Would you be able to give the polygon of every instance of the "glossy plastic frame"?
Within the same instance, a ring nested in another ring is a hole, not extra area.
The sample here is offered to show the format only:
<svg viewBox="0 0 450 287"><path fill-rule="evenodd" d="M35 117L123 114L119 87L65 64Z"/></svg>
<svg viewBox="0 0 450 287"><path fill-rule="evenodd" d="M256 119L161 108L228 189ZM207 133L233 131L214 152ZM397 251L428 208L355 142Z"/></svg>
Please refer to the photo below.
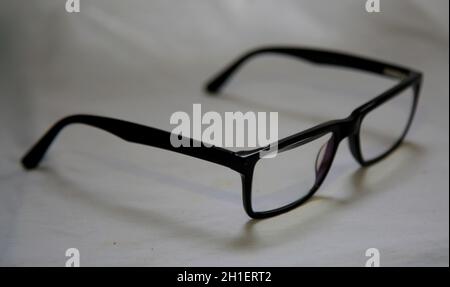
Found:
<svg viewBox="0 0 450 287"><path fill-rule="evenodd" d="M198 147L173 147L170 140L171 133L166 131L121 120L93 115L77 115L66 117L55 124L31 149L22 159L23 166L27 169L33 169L39 164L50 145L61 130L66 126L72 124L83 124L95 127L109 132L127 141L168 150L205 160L228 167L241 174L244 209L251 218L264 218L274 216L290 210L300 205L311 197L321 185L329 170L339 145L343 139L349 138L351 152L357 161L363 166L367 166L384 158L400 145L411 124L417 105L422 78L422 74L410 69L361 57L336 52L312 49L287 47L269 47L255 50L243 55L215 77L207 84L206 89L212 95L217 94L225 84L246 61L255 56L266 54L277 54L294 57L318 64L338 66L360 70L400 80L397 84L372 100L357 108L346 118L327 122L282 139L275 143L280 153L300 146L328 133L332 134L327 150L326 163L323 170L319 174L313 187L306 196L290 204L280 208L263 212L255 212L252 207L251 197L253 172L256 164L260 159L260 153L269 150L270 146L249 150L236 152L215 146L209 147L202 145ZM414 89L414 101L408 123L401 137L392 148L376 158L369 161L364 160L361 153L359 138L359 131L362 120L371 111L409 87ZM190 139L191 143L196 140Z"/></svg>

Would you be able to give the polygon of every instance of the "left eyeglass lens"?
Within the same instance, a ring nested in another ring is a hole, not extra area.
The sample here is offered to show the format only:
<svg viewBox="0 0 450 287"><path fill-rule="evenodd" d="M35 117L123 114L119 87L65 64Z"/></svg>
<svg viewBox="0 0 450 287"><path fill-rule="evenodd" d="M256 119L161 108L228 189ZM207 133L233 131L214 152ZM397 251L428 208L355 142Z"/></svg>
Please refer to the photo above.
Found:
<svg viewBox="0 0 450 287"><path fill-rule="evenodd" d="M305 144L287 151L279 153L273 158L263 158L259 160L255 167L252 186L252 208L254 212L260 212L271 211L288 205L304 198L311 190L328 169L332 156L331 133L328 133Z"/></svg>

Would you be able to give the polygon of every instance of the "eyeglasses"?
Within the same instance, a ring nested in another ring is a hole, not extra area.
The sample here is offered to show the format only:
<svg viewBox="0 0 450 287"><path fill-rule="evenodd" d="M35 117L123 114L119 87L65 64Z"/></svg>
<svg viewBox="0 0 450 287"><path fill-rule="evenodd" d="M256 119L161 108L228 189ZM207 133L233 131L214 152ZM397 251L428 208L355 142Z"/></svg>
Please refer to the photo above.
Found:
<svg viewBox="0 0 450 287"><path fill-rule="evenodd" d="M410 126L416 110L422 79L422 74L411 69L362 57L322 50L288 47L270 47L254 50L240 57L210 81L205 88L211 94L217 94L245 62L256 56L268 54L277 54L290 56L318 64L343 67L360 70L397 80L397 84L368 102L358 107L346 118L326 122L277 141L277 157L269 159L262 157L274 145L236 152L219 147L206 145L180 135L180 139L190 141L191 147L174 147L170 140L170 132L117 119L91 115L75 115L64 118L55 124L31 149L22 159L23 166L27 169L34 169L39 164L50 145L61 130L68 125L75 123L89 125L110 132L126 141L155 147L187 155L228 167L241 175L243 204L246 212L252 218L266 218L292 210L311 198L321 185L329 171L339 145L344 139L348 138L351 153L360 165L368 166L386 157L401 144ZM389 126L378 124L380 119L385 119L390 118ZM285 165L284 160L291 160L298 169ZM258 185L260 179L262 184Z"/></svg>

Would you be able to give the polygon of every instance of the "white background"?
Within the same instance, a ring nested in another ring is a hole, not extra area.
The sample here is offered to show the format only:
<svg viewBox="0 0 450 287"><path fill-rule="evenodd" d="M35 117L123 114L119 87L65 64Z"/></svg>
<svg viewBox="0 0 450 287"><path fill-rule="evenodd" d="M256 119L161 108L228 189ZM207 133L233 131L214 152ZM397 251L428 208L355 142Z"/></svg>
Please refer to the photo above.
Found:
<svg viewBox="0 0 450 287"><path fill-rule="evenodd" d="M66 249L76 246L81 252L81 266L96 265L196 266L201 265L364 266L366 249L374 246L381 251L381 266L449 266L449 108L448 1L381 1L381 14L367 14L362 0L332 1L157 1L81 0L81 13L66 14L64 0L14 1L0 0L0 265L64 266ZM368 169L361 169L352 158L345 143L341 145L331 173L313 201L286 214L262 221L251 221L242 209L239 175L231 170L177 154L127 143L99 130L77 125L65 130L52 147L41 167L32 173L22 170L19 164L20 157L50 125L64 116L75 113L89 113L115 117L170 130L169 116L177 110L191 111L193 103L202 103L204 110L229 111L243 110L278 111L280 115L280 136L286 136L327 120L344 117L354 108L390 87L392 83L373 76L330 68L320 68L283 57L260 58L251 63L233 80L220 97L209 97L201 90L205 81L227 63L248 49L271 44L283 44L318 47L360 54L412 67L424 72L425 80L417 115L405 144L389 158Z"/></svg>

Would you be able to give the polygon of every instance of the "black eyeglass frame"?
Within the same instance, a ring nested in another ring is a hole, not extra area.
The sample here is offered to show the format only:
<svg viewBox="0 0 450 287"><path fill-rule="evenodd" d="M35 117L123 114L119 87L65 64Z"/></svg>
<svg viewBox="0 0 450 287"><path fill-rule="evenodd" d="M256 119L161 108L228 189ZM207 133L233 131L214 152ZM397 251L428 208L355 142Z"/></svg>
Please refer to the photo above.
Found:
<svg viewBox="0 0 450 287"><path fill-rule="evenodd" d="M28 152L21 160L25 169L33 169L37 167L49 147L57 135L65 126L78 123L95 127L110 132L126 141L155 147L176 152L212 162L229 168L241 174L242 192L244 209L251 218L260 219L275 216L297 207L313 196L323 182L330 169L339 145L341 141L348 137L349 141L350 151L358 163L363 166L368 166L384 158L394 151L402 142L410 127L416 110L421 86L423 79L422 73L407 68L362 57L330 51L305 48L289 47L269 47L254 50L240 57L206 84L206 91L213 95L217 94L224 85L243 64L252 57L264 54L279 54L303 59L312 63L344 67L361 70L399 80L397 84L368 102L358 107L346 118L326 122L282 139L269 146L248 150L236 152L219 147L202 144L198 148L193 144L196 140L190 138L182 137L191 142L191 147L174 147L170 140L171 133L151 127L112 118L92 115L75 115L64 118L55 124ZM328 147L329 157L326 165L307 195L287 205L272 210L259 212L255 211L252 206L252 182L255 165L261 158L261 153L267 152L275 144L279 153L298 147L326 134L332 134ZM405 129L402 135L389 150L375 158L366 161L362 156L359 134L361 124L365 116L373 110L408 88L412 88L414 93L412 109Z"/></svg>

